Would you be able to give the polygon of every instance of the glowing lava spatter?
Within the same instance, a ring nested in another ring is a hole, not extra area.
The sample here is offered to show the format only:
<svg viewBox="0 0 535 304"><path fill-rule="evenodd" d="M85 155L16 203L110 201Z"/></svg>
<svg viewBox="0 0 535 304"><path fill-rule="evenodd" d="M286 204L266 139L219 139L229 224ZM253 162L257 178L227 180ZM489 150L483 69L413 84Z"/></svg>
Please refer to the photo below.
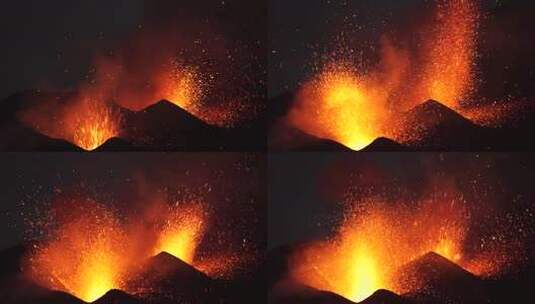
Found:
<svg viewBox="0 0 535 304"><path fill-rule="evenodd" d="M125 247L128 243L128 239L122 230L118 221L111 213L95 204L91 204L94 207L79 214L72 214L64 223L60 223L49 241L37 246L29 259L31 275L37 282L52 289L64 291L72 294L85 301L91 302L102 296L109 290L122 288L123 280L122 276L127 268L129 259L125 255Z"/></svg>
<svg viewBox="0 0 535 304"><path fill-rule="evenodd" d="M439 101L452 108L460 108L460 102L464 101L474 89L476 80L475 68L478 27L479 12L476 1L457 0L439 1L434 25L428 34L430 38L424 37L423 51L426 55L423 60L422 84L420 86L421 101L431 99Z"/></svg>

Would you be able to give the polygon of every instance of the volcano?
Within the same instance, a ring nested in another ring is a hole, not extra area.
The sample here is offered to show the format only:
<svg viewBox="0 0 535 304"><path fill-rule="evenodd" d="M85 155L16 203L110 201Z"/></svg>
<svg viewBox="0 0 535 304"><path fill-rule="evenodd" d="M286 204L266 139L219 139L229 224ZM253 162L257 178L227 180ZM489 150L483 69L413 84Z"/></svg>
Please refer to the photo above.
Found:
<svg viewBox="0 0 535 304"><path fill-rule="evenodd" d="M184 303L217 303L223 301L230 296L227 283L213 279L172 255L165 253L161 253L150 258L140 265L126 281L127 290L111 290L92 303L105 304ZM31 246L27 245L19 245L0 252L2 266L0 276L0 302L8 304L30 303L41 304L78 304L87 303L65 292L57 291L42 287L34 283L23 274L23 259Z"/></svg>
<svg viewBox="0 0 535 304"><path fill-rule="evenodd" d="M388 125L392 126L386 129L384 133L359 151L370 152L392 151L396 152L409 151L465 151L530 150L535 149L535 144L527 139L532 132L534 127L529 118L533 116L533 111L526 111L522 120L514 124L493 127L480 125L463 116L463 110L453 109L438 101L428 100L392 118ZM348 147L331 139L317 137L304 131L293 125L288 121L287 116L292 106L296 93L287 92L272 99L270 103L272 107L268 121L269 129L268 148L273 151L352 151Z"/></svg>
<svg viewBox="0 0 535 304"><path fill-rule="evenodd" d="M425 304L432 303L436 304L449 303L511 303L514 298L519 300L527 296L529 283L533 278L533 270L526 270L524 274L496 279L483 279L465 270L457 264L434 252L430 252L402 266L397 272L395 280L399 282L399 290L395 292L389 290L379 289L371 295L358 303L373 304ZM288 276L290 270L287 261L291 254L305 245L304 243L287 245L270 250L268 254L268 264L270 269L269 280L269 302L274 304L285 303L322 303L345 304L355 303L335 293L314 288L295 281ZM415 290L414 286L419 286Z"/></svg>
<svg viewBox="0 0 535 304"><path fill-rule="evenodd" d="M120 130L116 135L106 139L93 150L102 152L109 151L203 151L226 150L256 150L264 145L262 126L256 121L251 121L235 127L224 127L208 124L177 105L166 100L161 100L139 111L132 111L117 105L112 105L110 109L121 119L115 123L120 124ZM79 147L68 138L64 138L66 122L58 121L58 115L69 109L68 100L77 93L29 91L12 95L4 100L0 104L5 109L0 117L0 134L3 140L0 144L0 150L5 151L82 151L87 148ZM90 113L83 113L80 119ZM28 124L30 120L32 125Z"/></svg>

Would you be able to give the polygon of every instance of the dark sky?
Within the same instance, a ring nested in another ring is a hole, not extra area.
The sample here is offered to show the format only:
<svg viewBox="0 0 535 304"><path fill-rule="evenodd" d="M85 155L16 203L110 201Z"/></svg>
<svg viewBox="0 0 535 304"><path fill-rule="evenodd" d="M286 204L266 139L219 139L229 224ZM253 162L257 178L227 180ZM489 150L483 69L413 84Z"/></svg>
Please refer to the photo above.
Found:
<svg viewBox="0 0 535 304"><path fill-rule="evenodd" d="M222 1L218 0L185 1L167 0L103 0L81 1L59 0L49 1L29 0L3 2L0 12L0 36L3 42L0 52L0 64L3 72L0 81L0 100L23 89L56 89L71 88L81 82L87 74L97 54L109 52L120 46L123 41L130 38L141 28L151 28L157 32L160 25L163 30L170 30L164 26L173 25L177 31L194 22L209 23L228 39L233 40L240 39L241 43L261 50L265 55L266 27L267 10L263 1L231 0Z"/></svg>
<svg viewBox="0 0 535 304"><path fill-rule="evenodd" d="M530 210L535 199L535 190L531 182L535 179L535 160L532 154L510 153L378 153L288 153L270 155L268 160L269 184L268 227L268 248L273 248L283 245L326 237L336 229L343 215L344 207L342 203L350 193L353 199L380 196L388 202L395 204L398 200L413 201L428 194L430 189L440 194L443 188L431 188L438 181L453 182L468 202L477 210L489 207L497 212L499 218L504 218L505 211L518 217L518 225L533 227L534 218L524 218L526 210ZM495 223L493 216L488 216L488 222L479 222L477 227L472 227L472 231L489 231Z"/></svg>
<svg viewBox="0 0 535 304"><path fill-rule="evenodd" d="M143 209L147 202L163 193L178 198L201 197L213 210L213 224L219 228L211 230L213 238L217 238L216 233L226 234L236 245L248 242L258 248L265 248L266 206L265 157L261 155L234 153L104 153L90 154L68 153L3 153L0 158L0 203L0 249L16 245L26 239L38 239L37 231L32 230L27 221L33 222L37 219L48 220L45 216L54 200L61 200L73 197L77 199L91 199L111 207L118 212L120 217L127 217Z"/></svg>
<svg viewBox="0 0 535 304"><path fill-rule="evenodd" d="M275 97L286 91L295 89L303 81L310 77L312 68L321 64L322 57L335 50L341 45L346 49L353 49L364 53L367 60L377 55L378 40L385 33L397 35L399 32L410 35L410 27L429 14L436 0L361 0L357 1L345 0L336 1L326 0L269 0L269 33L270 52L269 57L269 86L268 93L270 97ZM521 34L526 26L518 20L523 20L530 25L534 15L525 12L533 12L531 1L517 0L479 0L486 14L492 15L488 34L481 40L493 40L493 36L500 37L502 44L488 46L492 54L484 54L495 58L485 59L494 65L494 70L503 68L506 63L510 63L516 58L510 54L514 52L525 61L531 57L525 56L527 43L531 50L535 50L534 46L525 42L521 47L516 47L519 41L532 40ZM527 72L518 63L519 69L516 74ZM345 42L340 44L340 34L346 35ZM488 86L496 86L495 82ZM509 72L500 71L505 75ZM509 22L512 15L513 22Z"/></svg>
<svg viewBox="0 0 535 304"><path fill-rule="evenodd" d="M83 1L57 0L51 1L27 0L3 2L0 12L0 36L3 42L0 52L0 64L3 69L0 90L0 99L20 90L51 86L71 86L76 84L87 71L88 66L97 50L111 45L116 41L124 37L141 23L143 15L144 0L121 0L111 1L105 0Z"/></svg>

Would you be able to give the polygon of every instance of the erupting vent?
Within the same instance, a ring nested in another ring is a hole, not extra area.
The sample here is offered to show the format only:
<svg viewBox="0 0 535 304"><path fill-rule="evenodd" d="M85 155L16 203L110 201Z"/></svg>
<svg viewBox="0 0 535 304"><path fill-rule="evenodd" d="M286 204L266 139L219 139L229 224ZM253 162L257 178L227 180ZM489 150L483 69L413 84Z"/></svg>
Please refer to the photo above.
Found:
<svg viewBox="0 0 535 304"><path fill-rule="evenodd" d="M233 261L222 254L203 254L204 259L198 259L197 248L204 236L207 226L208 214L200 204L182 204L170 207L166 204L156 204L150 207L148 214L134 220L122 219L109 209L93 201L84 200L83 204L60 208L54 212L56 224L52 225L51 230L47 232L48 238L34 247L25 262L26 273L35 281L44 287L69 293L87 302L93 302L114 288L135 294L138 290L129 290L128 280L133 277L141 264L148 259L161 253L166 252L202 271L209 276L220 276L222 271L231 272L231 268L240 262L232 255Z"/></svg>
<svg viewBox="0 0 535 304"><path fill-rule="evenodd" d="M412 207L408 204L395 207L377 200L371 200L358 209L347 209L347 217L332 239L313 243L295 253L290 260L291 276L302 283L320 290L332 291L354 301L362 301L381 288L399 293L414 292L417 286L407 286L398 281L398 272L404 265L421 257L430 252L435 252L470 271L483 271L473 266L479 264L478 258L464 256L463 247L469 227L470 213L466 210L462 201L444 199L443 201L432 200L420 202ZM498 271L499 263L497 258L493 266L486 270ZM413 282L418 282L418 278L414 278Z"/></svg>

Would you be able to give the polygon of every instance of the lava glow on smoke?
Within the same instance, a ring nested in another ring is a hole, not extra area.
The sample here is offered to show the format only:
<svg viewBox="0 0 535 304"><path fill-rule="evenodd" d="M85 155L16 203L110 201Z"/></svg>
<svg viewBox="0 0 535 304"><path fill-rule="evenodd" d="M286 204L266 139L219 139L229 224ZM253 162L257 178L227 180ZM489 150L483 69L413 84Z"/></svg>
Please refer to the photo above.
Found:
<svg viewBox="0 0 535 304"><path fill-rule="evenodd" d="M360 64L347 64L353 60L339 60L337 55L314 77L302 86L295 99L295 105L289 114L289 120L295 126L312 135L337 141L352 149L358 150L364 147L380 136L390 136L402 141L402 130L397 130L400 126L396 123L404 112L430 99L436 100L462 113L463 102L473 93L476 85L476 54L478 31L479 10L476 1L452 0L439 0L431 25L423 25L419 30L419 51L411 51L399 46L386 36L382 37L380 61L374 69L363 72Z"/></svg>
<svg viewBox="0 0 535 304"><path fill-rule="evenodd" d="M109 209L93 201L84 201L80 204L85 207L63 208L59 211L58 222L48 234L48 238L34 247L26 260L26 273L36 282L45 287L70 293L85 301L92 302L99 298L112 289L128 290L128 278L140 263L164 251L201 270L205 268L212 272L204 272L210 276L219 276L222 269L230 273L232 271L222 266L231 267L239 263L235 261L221 261L227 257L211 254L206 258L219 267L206 267L206 261L196 261L197 248L204 236L208 215L200 204L183 204L167 208L156 207L158 213L132 220L122 219ZM155 219L162 222L153 223Z"/></svg>
<svg viewBox="0 0 535 304"><path fill-rule="evenodd" d="M410 292L415 290L408 290L397 281L397 271L403 266L429 252L435 252L471 271L482 271L483 268L473 267L481 262L475 258L465 257L463 245L469 230L470 214L465 207L462 200L450 199L441 200L436 198L418 203L416 207L410 205L394 206L384 203L379 199L371 199L356 209L348 209L347 216L337 231L333 238L308 244L294 253L290 260L291 276L299 282L318 289L334 292L354 301L363 300L379 289L386 289L400 293ZM493 263L487 258L486 263ZM497 267L486 267L491 270Z"/></svg>

